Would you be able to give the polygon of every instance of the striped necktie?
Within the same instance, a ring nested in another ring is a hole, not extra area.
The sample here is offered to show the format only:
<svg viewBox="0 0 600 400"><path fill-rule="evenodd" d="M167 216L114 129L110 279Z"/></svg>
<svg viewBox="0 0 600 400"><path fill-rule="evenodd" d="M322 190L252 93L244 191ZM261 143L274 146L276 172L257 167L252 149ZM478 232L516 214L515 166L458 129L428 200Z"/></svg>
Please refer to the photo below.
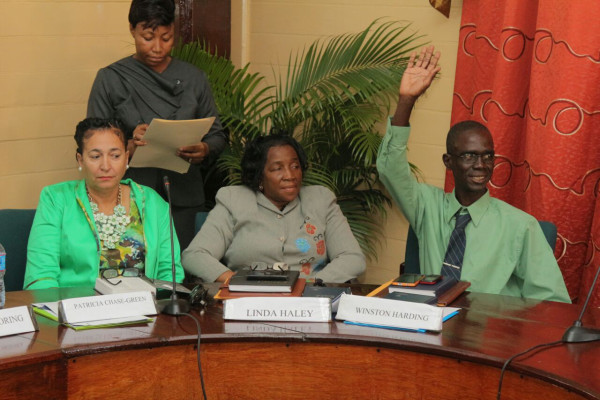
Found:
<svg viewBox="0 0 600 400"><path fill-rule="evenodd" d="M464 214L457 214L455 227L451 234L449 242L442 267L442 275L453 277L458 280L460 280L461 270L462 267L466 243L465 227L471 219L470 215L468 213Z"/></svg>

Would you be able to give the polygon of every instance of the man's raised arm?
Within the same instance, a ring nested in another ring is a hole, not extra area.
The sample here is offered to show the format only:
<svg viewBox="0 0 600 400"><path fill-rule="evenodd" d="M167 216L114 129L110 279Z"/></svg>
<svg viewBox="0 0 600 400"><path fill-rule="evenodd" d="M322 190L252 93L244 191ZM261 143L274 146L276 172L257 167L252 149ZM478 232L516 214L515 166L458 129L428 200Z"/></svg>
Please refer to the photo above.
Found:
<svg viewBox="0 0 600 400"><path fill-rule="evenodd" d="M417 59L415 52L411 53L409 61L400 83L399 94L399 98L396 110L390 124L396 126L408 126L410 115L416 101L430 86L435 76L442 69L438 64L440 56L440 51L434 52L434 46L429 46L422 49Z"/></svg>

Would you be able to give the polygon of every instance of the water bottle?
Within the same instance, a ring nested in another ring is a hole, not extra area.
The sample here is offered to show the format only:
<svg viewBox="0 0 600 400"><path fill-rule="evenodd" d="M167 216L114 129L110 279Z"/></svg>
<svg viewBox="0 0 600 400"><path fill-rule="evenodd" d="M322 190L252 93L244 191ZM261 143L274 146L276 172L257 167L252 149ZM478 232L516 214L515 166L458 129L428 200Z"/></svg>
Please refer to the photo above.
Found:
<svg viewBox="0 0 600 400"><path fill-rule="evenodd" d="M6 253L4 248L1 243L0 246L0 308L3 308L5 303L5 289L4 280L6 261Z"/></svg>

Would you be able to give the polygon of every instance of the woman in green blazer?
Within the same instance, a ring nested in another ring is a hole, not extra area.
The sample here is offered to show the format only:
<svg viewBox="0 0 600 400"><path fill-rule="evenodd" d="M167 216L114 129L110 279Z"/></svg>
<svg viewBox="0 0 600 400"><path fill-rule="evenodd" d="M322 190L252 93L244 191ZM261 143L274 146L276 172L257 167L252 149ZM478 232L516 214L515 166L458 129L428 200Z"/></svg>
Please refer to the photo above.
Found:
<svg viewBox="0 0 600 400"><path fill-rule="evenodd" d="M24 285L24 289L37 289L53 287L94 286L96 278L106 269L116 269L121 272L126 268L134 268L153 279L171 280L171 253L168 204L153 190L128 180L122 180L127 168L128 155L125 135L119 121L94 118L87 118L77 125L75 137L78 146L76 156L83 179L78 181L69 181L45 187L42 191L28 243L27 264ZM180 261L180 254L178 242L176 237L174 242L177 281L182 281L184 273Z"/></svg>

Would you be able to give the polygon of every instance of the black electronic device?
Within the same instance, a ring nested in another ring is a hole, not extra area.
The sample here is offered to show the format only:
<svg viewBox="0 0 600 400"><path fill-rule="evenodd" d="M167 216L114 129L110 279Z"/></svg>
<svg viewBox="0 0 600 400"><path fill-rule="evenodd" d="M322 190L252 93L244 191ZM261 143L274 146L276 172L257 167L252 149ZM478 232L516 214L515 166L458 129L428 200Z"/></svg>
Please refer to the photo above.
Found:
<svg viewBox="0 0 600 400"><path fill-rule="evenodd" d="M424 277L424 275L420 274L414 274L407 273L400 275L400 276L397 281L391 283L395 285L406 286L410 286L410 287L418 285Z"/></svg>
<svg viewBox="0 0 600 400"><path fill-rule="evenodd" d="M287 273L283 274L270 274L266 273L263 271L253 271L253 272L245 276L248 281L286 281L288 278Z"/></svg>
<svg viewBox="0 0 600 400"><path fill-rule="evenodd" d="M425 275L425 276L420 282L420 284L427 284L432 285L436 283L441 280L442 276L438 274L439 275Z"/></svg>
<svg viewBox="0 0 600 400"><path fill-rule="evenodd" d="M248 267L240 270L228 280L228 285L229 291L236 292L292 292L294 286L299 277L299 271L292 271L286 268L284 269L275 268L257 269L252 267Z"/></svg>
<svg viewBox="0 0 600 400"><path fill-rule="evenodd" d="M388 294L384 297L387 299L397 300L418 303L422 303L432 305L437 305L437 299L435 296L431 296L409 293L397 292L393 292Z"/></svg>

